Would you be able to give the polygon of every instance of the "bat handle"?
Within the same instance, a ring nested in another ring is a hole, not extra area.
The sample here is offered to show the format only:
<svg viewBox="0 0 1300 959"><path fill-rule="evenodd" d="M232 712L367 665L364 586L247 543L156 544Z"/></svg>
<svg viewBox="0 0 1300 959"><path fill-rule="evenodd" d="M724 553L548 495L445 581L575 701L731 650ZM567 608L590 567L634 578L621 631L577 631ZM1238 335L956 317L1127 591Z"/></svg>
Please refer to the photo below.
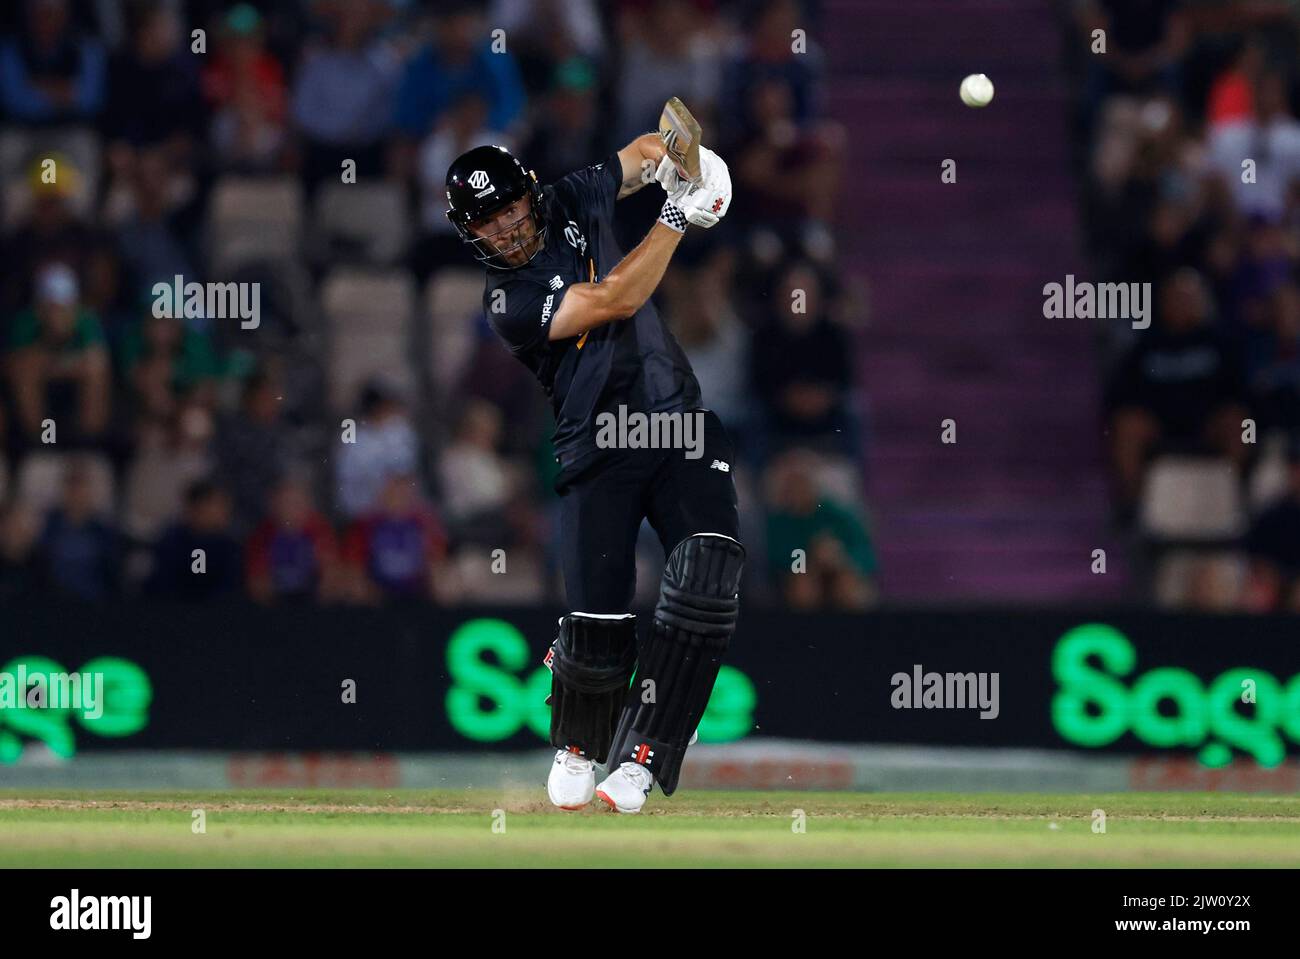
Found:
<svg viewBox="0 0 1300 959"><path fill-rule="evenodd" d="M702 174L695 177L690 176L676 157L672 157L674 166L678 173L680 178L693 185L699 187L703 185L703 178Z"/></svg>

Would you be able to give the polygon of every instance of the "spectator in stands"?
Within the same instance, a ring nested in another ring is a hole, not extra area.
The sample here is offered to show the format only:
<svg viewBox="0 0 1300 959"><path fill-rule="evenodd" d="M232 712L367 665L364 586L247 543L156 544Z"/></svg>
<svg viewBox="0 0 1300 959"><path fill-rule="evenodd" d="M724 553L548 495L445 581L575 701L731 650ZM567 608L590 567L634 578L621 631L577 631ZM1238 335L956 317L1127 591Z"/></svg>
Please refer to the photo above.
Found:
<svg viewBox="0 0 1300 959"><path fill-rule="evenodd" d="M796 0L760 0L753 31L742 53L727 66L722 101L733 106L719 117L736 188L751 198L737 223L764 229L766 238L785 242L788 253L798 251L814 260L827 261L834 253L833 224L843 167L846 137L841 125L818 116L823 56L816 44L809 40L806 51L795 52L791 37L793 30L806 27Z"/></svg>
<svg viewBox="0 0 1300 959"><path fill-rule="evenodd" d="M243 587L242 548L231 532L232 506L230 497L222 488L206 479L193 484L186 492L183 519L165 532L155 547L153 570L146 587L148 594L161 598L200 601L232 596Z"/></svg>
<svg viewBox="0 0 1300 959"><path fill-rule="evenodd" d="M23 504L15 500L0 506L0 602L10 602L38 597L42 594L44 585L40 560L37 549L41 528L37 515Z"/></svg>
<svg viewBox="0 0 1300 959"><path fill-rule="evenodd" d="M170 171L162 151L150 150L138 154L132 168L131 181L132 200L130 212L116 229L116 246L123 271L123 283L128 301L135 306L147 297L152 302L152 288L159 282L171 284L177 275L189 278L198 276L192 249L184 240L168 189Z"/></svg>
<svg viewBox="0 0 1300 959"><path fill-rule="evenodd" d="M518 484L511 466L499 453L503 427L501 413L495 406L481 399L470 399L467 403L452 441L440 456L439 471L443 507L449 525L457 538L468 537L480 542L500 541L503 518L500 512Z"/></svg>
<svg viewBox="0 0 1300 959"><path fill-rule="evenodd" d="M211 66L201 76L204 96L212 112L210 140L222 167L248 173L274 171L281 161L287 137L288 91L284 70L280 62L266 47L261 15L250 4L240 3L227 12Z"/></svg>
<svg viewBox="0 0 1300 959"><path fill-rule="evenodd" d="M281 481L272 494L269 514L253 532L247 545L246 560L248 589L251 596L260 603L319 600L328 601L336 596L339 588L338 549L333 529L315 506L310 488L304 476L290 475Z"/></svg>
<svg viewBox="0 0 1300 959"><path fill-rule="evenodd" d="M619 109L615 139L622 145L656 126L664 103L673 96L680 96L705 129L716 129L716 108L722 82L723 59L711 12L704 5L686 0L653 0L649 3L623 4L618 26L622 48L616 94Z"/></svg>
<svg viewBox="0 0 1300 959"><path fill-rule="evenodd" d="M1207 95L1206 114L1207 123L1211 129L1222 124L1248 120L1252 117L1256 86L1267 65L1267 46L1262 36L1257 35L1247 39L1241 46L1230 65L1216 76Z"/></svg>
<svg viewBox="0 0 1300 959"><path fill-rule="evenodd" d="M355 161L358 176L380 175L384 168L383 141L391 126L391 102L402 68L394 50L376 32L382 8L371 0L350 0L322 5L319 10L326 24L326 37L309 45L303 55L292 93L291 116L304 141L304 172L310 186L328 177L340 181L343 160Z"/></svg>
<svg viewBox="0 0 1300 959"><path fill-rule="evenodd" d="M96 602L111 598L118 591L121 545L117 531L100 516L96 505L91 475L74 460L65 472L62 500L59 506L48 515L40 541L39 552L45 580L53 594L65 598Z"/></svg>
<svg viewBox="0 0 1300 959"><path fill-rule="evenodd" d="M1294 282L1288 282L1277 289L1271 298L1269 337L1252 377L1252 390L1258 398L1260 411L1260 432L1278 427L1292 435L1300 435L1300 287Z"/></svg>
<svg viewBox="0 0 1300 959"><path fill-rule="evenodd" d="M605 56L606 46L597 0L493 0L487 21L504 31L510 39L510 49L518 59L522 81L528 90L545 89L557 67L575 59L596 64Z"/></svg>
<svg viewBox="0 0 1300 959"><path fill-rule="evenodd" d="M1160 286L1156 304L1159 321L1143 333L1121 362L1109 386L1105 405L1112 433L1111 452L1117 483L1121 518L1130 517L1137 504L1148 458L1159 448L1215 454L1242 464L1247 448L1241 441L1242 420L1248 415L1240 354L1208 321L1207 289L1199 273L1185 268Z"/></svg>
<svg viewBox="0 0 1300 959"><path fill-rule="evenodd" d="M8 116L23 123L46 124L90 121L100 113L105 97L106 75L105 55L99 41L78 37L71 20L68 0L26 0L23 34L0 41L0 99Z"/></svg>
<svg viewBox="0 0 1300 959"><path fill-rule="evenodd" d="M1194 554L1184 557L1182 592L1168 597L1164 604L1171 608L1204 613L1229 613L1240 610L1243 590L1243 564L1240 557L1230 553L1211 552L1199 555Z"/></svg>
<svg viewBox="0 0 1300 959"><path fill-rule="evenodd" d="M419 461L419 442L399 392L377 378L363 388L360 399L361 414L356 427L355 443L342 443L337 460L337 502L345 517L354 518L375 508L384 487L392 476L415 474Z"/></svg>
<svg viewBox="0 0 1300 959"><path fill-rule="evenodd" d="M1289 80L1281 71L1274 69L1263 73L1255 85L1252 115L1242 120L1221 123L1212 129L1209 144L1210 161L1231 187L1238 208L1245 213L1256 213L1273 222L1280 221L1285 211L1293 184L1300 175L1300 124L1291 113L1289 102ZM1243 160L1254 161L1254 178L1248 182L1243 181Z"/></svg>
<svg viewBox="0 0 1300 959"><path fill-rule="evenodd" d="M501 537L490 544L464 543L458 549L453 561L439 578L437 598L443 604L465 603L508 604L541 603L547 599L547 565L544 547L545 537L544 521L535 504L522 494L505 503L500 513Z"/></svg>
<svg viewBox="0 0 1300 959"><path fill-rule="evenodd" d="M1231 293L1235 305L1230 330L1242 339L1249 373L1253 373L1273 344L1274 294L1291 280L1295 265L1291 241L1282 225L1255 214L1250 217L1243 236Z"/></svg>
<svg viewBox="0 0 1300 959"><path fill-rule="evenodd" d="M1094 258L1102 275L1124 274L1131 245L1145 238L1144 225L1151 208L1153 186L1145 176L1139 181L1135 175L1139 156L1147 156L1154 151L1143 148L1144 127L1139 107L1133 100L1117 99L1106 104L1092 142L1084 210Z"/></svg>
<svg viewBox="0 0 1300 959"><path fill-rule="evenodd" d="M104 333L96 315L81 306L78 280L70 267L55 264L45 268L38 277L35 305L15 318L10 339L9 371L16 405L16 426L25 440L32 445L41 443L48 419L54 421L59 447L98 443L103 438L109 422L111 372Z"/></svg>
<svg viewBox="0 0 1300 959"><path fill-rule="evenodd" d="M209 337L205 334L186 326L181 318L154 315L151 311L139 317L124 333L118 351L118 359L132 398L135 416L166 422L174 417L183 399L193 396L207 406L215 406L215 389L221 366Z"/></svg>
<svg viewBox="0 0 1300 959"><path fill-rule="evenodd" d="M466 0L441 0L436 7L436 20L433 42L419 51L407 64L401 78L394 117L400 142L393 158L395 172L408 179L415 167L417 145L439 125L445 111L471 93L483 96L488 106L485 127L514 134L523 114L526 98L516 62L508 51L495 52L477 4Z"/></svg>
<svg viewBox="0 0 1300 959"><path fill-rule="evenodd" d="M793 233L795 240L785 239L787 252L800 252L813 259L826 262L834 255L834 240L829 228L835 217L835 204L839 195L844 144L843 129L831 121L802 129L793 122L793 99L788 87L780 79L770 79L751 87L741 109L748 122L735 149L737 189L744 188L754 199L745 218L751 228L765 229L783 238Z"/></svg>
<svg viewBox="0 0 1300 959"><path fill-rule="evenodd" d="M551 411L536 402L536 381L525 367L506 351L500 349L499 341L488 323L481 305L481 296L476 289L474 301L463 315L461 334L466 337L465 349L447 382L439 384L448 403L454 405L461 397L473 397L485 400L499 410L507 427L501 447L504 454L513 457L537 457L545 464L554 465L553 453L549 451ZM541 477L539 489L549 488L550 480Z"/></svg>
<svg viewBox="0 0 1300 959"><path fill-rule="evenodd" d="M667 314L672 330L688 359L710 407L719 417L738 445L745 445L751 400L748 390L750 335L738 316L730 299L735 258L733 251L725 247L710 248L699 263L686 264L674 274L670 289Z"/></svg>
<svg viewBox="0 0 1300 959"><path fill-rule="evenodd" d="M511 139L503 131L487 127L487 102L477 92L467 92L445 110L435 129L424 141L419 150L417 174L421 203L421 223L423 235L413 258L417 276L423 281L442 265L464 262L464 245L447 218L446 181L447 170L457 157L474 146L489 143L512 147ZM581 165L591 162L590 157Z"/></svg>
<svg viewBox="0 0 1300 959"><path fill-rule="evenodd" d="M1287 493L1263 511L1253 523L1245 539L1245 547L1251 562L1246 602L1247 608L1259 612L1280 610L1300 614L1300 434L1292 437L1288 451L1289 485Z"/></svg>
<svg viewBox="0 0 1300 959"><path fill-rule="evenodd" d="M386 478L375 510L355 521L347 532L344 553L348 569L349 593L354 601L369 604L390 600L427 600L435 596L438 575L446 554L446 536L436 516L420 496L415 475L397 474Z"/></svg>
<svg viewBox="0 0 1300 959"><path fill-rule="evenodd" d="M1180 76L1180 60L1187 50L1192 35L1180 0L1085 0L1076 5L1076 15L1085 43L1092 50L1095 30L1104 30L1106 46L1104 55L1090 57L1089 102L1095 104L1115 93L1177 92Z"/></svg>
<svg viewBox="0 0 1300 959"><path fill-rule="evenodd" d="M123 506L123 529L130 536L141 542L154 542L163 530L183 509L185 493L193 484L212 474L216 463L212 451L215 423L212 410L190 394L179 399L171 415L164 419L155 417L139 417L133 426L133 455L126 472Z"/></svg>
<svg viewBox="0 0 1300 959"><path fill-rule="evenodd" d="M117 295L117 265L111 242L97 227L79 218L72 201L82 187L82 174L67 156L56 154L46 158L34 159L29 169L30 205L26 214L4 246L5 269L0 284L3 293L0 310L6 313L19 310L31 303L33 294L32 283L44 267L54 263L66 264L72 268L81 282L84 301L95 310L102 310L114 301ZM43 160L53 160L53 166L47 166Z"/></svg>
<svg viewBox="0 0 1300 959"><path fill-rule="evenodd" d="M543 183L550 183L574 171L592 164L605 148L605 131L598 98L597 78L593 65L585 59L574 57L557 64L543 89L547 90L538 111L548 120L535 128L533 135L521 153Z"/></svg>
<svg viewBox="0 0 1300 959"><path fill-rule="evenodd" d="M235 529L245 532L262 519L270 491L290 466L293 452L292 429L283 417L282 385L273 374L264 371L256 374L246 383L239 413L221 418L218 426L216 445L219 478L233 493Z"/></svg>
<svg viewBox="0 0 1300 959"><path fill-rule="evenodd" d="M161 149L172 163L186 163L202 129L203 109L194 57L182 39L182 26L171 3L150 0L127 8L130 25L130 43L110 62L108 98L103 123L111 167L128 180L136 152L147 149Z"/></svg>
<svg viewBox="0 0 1300 959"><path fill-rule="evenodd" d="M805 450L790 450L771 466L767 480L770 490L766 535L769 571L786 602L800 609L828 608L863 609L875 601L877 591L874 579L878 563L864 522L851 507L820 492L816 485L817 463Z"/></svg>
<svg viewBox="0 0 1300 959"><path fill-rule="evenodd" d="M820 112L820 89L825 68L825 57L819 46L810 38L804 51L795 51L793 39L794 30L807 28L808 22L798 0L758 0L752 6L752 17L746 20L752 25L738 55L727 65L724 81L724 101L733 104L748 102L753 91L768 81L777 80L788 93L790 99L789 116L794 124L802 126L814 121ZM720 119L725 123L744 122L745 118L726 110ZM730 128L727 134L733 138L738 130Z"/></svg>
<svg viewBox="0 0 1300 959"><path fill-rule="evenodd" d="M824 294L823 279L813 266L795 261L779 273L767 305L767 317L753 338L752 383L763 409L769 445L779 448L789 443L818 444L852 457L858 456L857 439L848 401L852 375L850 339L846 330L831 318Z"/></svg>
<svg viewBox="0 0 1300 959"><path fill-rule="evenodd" d="M1101 246L1108 253L1100 264L1102 275L1126 280L1159 283L1181 267L1207 265L1212 243L1230 237L1236 240L1230 195L1222 185L1204 175L1203 152L1187 130L1181 105L1167 99L1152 99L1140 104L1122 100L1107 115L1102 139L1107 145L1094 158L1096 171L1105 181L1093 196L1092 224L1103 231ZM1227 262L1218 264L1210 278L1217 283L1235 266Z"/></svg>

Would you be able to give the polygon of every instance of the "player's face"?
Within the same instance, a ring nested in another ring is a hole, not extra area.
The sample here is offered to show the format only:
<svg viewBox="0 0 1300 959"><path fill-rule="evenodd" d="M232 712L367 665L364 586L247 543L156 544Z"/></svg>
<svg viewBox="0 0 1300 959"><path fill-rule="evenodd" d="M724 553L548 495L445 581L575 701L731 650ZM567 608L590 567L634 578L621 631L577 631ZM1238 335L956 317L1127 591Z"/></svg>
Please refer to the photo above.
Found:
<svg viewBox="0 0 1300 959"><path fill-rule="evenodd" d="M538 239L535 220L532 214L531 197L524 196L487 217L470 223L470 230L485 242L483 244L513 268L527 263L534 253Z"/></svg>

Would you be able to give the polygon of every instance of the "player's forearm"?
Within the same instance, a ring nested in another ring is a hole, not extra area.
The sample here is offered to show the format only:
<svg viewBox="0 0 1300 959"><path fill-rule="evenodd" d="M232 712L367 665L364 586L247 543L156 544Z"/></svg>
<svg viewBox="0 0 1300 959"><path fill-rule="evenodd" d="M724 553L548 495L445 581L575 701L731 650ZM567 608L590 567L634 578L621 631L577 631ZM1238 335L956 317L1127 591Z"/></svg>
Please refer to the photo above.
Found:
<svg viewBox="0 0 1300 959"><path fill-rule="evenodd" d="M612 296L614 308L624 316L630 316L643 306L662 280L668 265L684 234L657 221L640 244L611 271L600 285L607 288L607 293Z"/></svg>
<svg viewBox="0 0 1300 959"><path fill-rule="evenodd" d="M622 181L618 197L620 199L637 192L649 183L654 182L654 173L666 151L663 142L656 133L647 133L634 140L618 153L622 169Z"/></svg>
<svg viewBox="0 0 1300 959"><path fill-rule="evenodd" d="M661 223L656 223L640 244L633 250L599 283L581 283L571 287L550 325L548 338L553 341L574 337L611 322L632 316L647 300L661 281L682 234Z"/></svg>

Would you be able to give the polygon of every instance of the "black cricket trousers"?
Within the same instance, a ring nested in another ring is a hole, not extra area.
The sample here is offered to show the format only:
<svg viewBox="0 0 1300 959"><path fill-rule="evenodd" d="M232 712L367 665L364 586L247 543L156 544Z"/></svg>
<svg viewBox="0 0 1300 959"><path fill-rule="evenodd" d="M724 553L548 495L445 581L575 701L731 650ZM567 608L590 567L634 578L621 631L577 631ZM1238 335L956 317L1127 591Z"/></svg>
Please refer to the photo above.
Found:
<svg viewBox="0 0 1300 959"><path fill-rule="evenodd" d="M562 567L570 610L592 613L628 613L635 590L635 546L642 521L647 518L658 536L667 558L678 543L695 533L720 533L739 540L737 500L733 477L734 449L716 413L699 410L703 418L703 453L691 460L683 449L604 449L570 476L560 475L555 488L560 497L560 534Z"/></svg>

